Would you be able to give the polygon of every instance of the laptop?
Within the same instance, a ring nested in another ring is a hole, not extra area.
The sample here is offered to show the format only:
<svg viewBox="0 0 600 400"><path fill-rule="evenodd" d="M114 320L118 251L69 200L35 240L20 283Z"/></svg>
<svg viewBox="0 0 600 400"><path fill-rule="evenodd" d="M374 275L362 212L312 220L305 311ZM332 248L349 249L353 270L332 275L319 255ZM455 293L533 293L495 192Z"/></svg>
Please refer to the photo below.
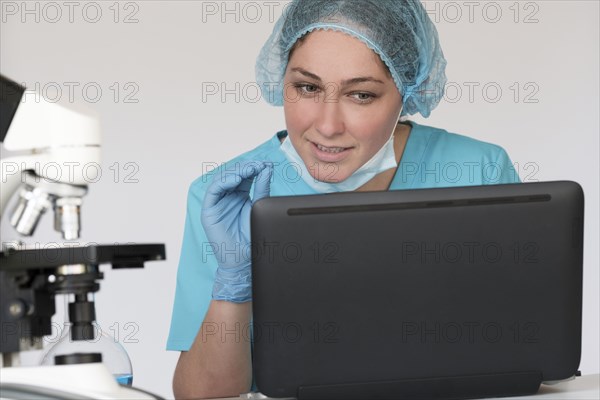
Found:
<svg viewBox="0 0 600 400"><path fill-rule="evenodd" d="M264 198L252 206L251 221L253 288L253 369L258 390L269 397L324 398L468 398L525 395L537 392L541 382L566 379L577 374L581 351L583 236L583 190L577 183L566 181L532 183L301 196Z"/></svg>

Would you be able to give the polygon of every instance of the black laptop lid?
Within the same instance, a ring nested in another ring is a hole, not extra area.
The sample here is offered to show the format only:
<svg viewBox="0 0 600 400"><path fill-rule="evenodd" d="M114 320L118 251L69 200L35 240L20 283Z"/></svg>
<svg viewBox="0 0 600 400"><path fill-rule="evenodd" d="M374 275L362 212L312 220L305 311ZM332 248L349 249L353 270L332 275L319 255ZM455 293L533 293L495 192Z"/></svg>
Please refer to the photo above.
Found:
<svg viewBox="0 0 600 400"><path fill-rule="evenodd" d="M401 397L407 389L413 397L421 393L418 382L431 379L428 396L450 394L465 396L518 394L537 390L540 381L570 378L578 369L581 350L581 326L583 238L583 191L577 183L564 181L554 182L432 189L269 198L258 201L252 209L251 229L253 248L254 373L259 391L271 397L351 397L377 393L382 397ZM461 380L473 378L484 388L494 386L476 377L502 377L513 377L512 388L502 389L510 380L503 379L491 393L479 393L476 385L458 391ZM518 387L520 377L534 384L527 390Z"/></svg>

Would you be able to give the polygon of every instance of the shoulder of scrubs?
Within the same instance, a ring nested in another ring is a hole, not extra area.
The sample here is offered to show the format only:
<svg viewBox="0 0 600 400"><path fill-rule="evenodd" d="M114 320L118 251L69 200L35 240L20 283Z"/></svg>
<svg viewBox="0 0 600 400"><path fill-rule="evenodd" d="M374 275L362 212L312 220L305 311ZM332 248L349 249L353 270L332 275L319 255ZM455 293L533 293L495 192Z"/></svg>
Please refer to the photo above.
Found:
<svg viewBox="0 0 600 400"><path fill-rule="evenodd" d="M392 184L392 189L427 188L440 187L519 183L520 180L506 151L500 146L444 130L409 122L412 126L411 132L397 172Z"/></svg>
<svg viewBox="0 0 600 400"><path fill-rule="evenodd" d="M186 351L190 348L200 328L212 298L212 289L217 263L201 223L201 208L206 190L214 175L220 168L235 170L238 162L251 160L258 161L271 161L279 145L279 136L283 133L279 131L277 135L254 149L239 156L221 165L214 170L201 176L192 182L188 191L186 216L183 239L177 275L176 290L169 335L167 343L167 350Z"/></svg>

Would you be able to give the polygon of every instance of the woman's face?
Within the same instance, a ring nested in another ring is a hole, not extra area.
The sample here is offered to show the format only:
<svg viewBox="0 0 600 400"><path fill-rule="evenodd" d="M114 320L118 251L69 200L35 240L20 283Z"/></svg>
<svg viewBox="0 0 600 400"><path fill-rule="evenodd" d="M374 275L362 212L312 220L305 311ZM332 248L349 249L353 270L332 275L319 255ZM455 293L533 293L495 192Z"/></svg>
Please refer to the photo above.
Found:
<svg viewBox="0 0 600 400"><path fill-rule="evenodd" d="M341 32L320 30L309 33L292 54L285 72L284 110L289 137L314 179L327 182L339 182L345 180L370 159L388 140L395 128L402 104L402 100L393 80L379 56L359 40Z"/></svg>

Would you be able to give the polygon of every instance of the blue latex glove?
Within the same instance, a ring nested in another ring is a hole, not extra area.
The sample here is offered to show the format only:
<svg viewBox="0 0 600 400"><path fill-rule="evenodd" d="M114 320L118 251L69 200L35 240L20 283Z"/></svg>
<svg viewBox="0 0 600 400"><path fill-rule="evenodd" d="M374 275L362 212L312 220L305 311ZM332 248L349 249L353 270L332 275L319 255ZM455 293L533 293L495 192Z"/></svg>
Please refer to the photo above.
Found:
<svg viewBox="0 0 600 400"><path fill-rule="evenodd" d="M252 161L244 161L220 170L209 185L203 203L201 219L206 234L218 262L212 297L216 300L223 300L238 303L252 301L251 279L250 218L252 204L262 198L269 196L273 167L271 163ZM251 201L249 193L254 180L254 187L253 198Z"/></svg>

